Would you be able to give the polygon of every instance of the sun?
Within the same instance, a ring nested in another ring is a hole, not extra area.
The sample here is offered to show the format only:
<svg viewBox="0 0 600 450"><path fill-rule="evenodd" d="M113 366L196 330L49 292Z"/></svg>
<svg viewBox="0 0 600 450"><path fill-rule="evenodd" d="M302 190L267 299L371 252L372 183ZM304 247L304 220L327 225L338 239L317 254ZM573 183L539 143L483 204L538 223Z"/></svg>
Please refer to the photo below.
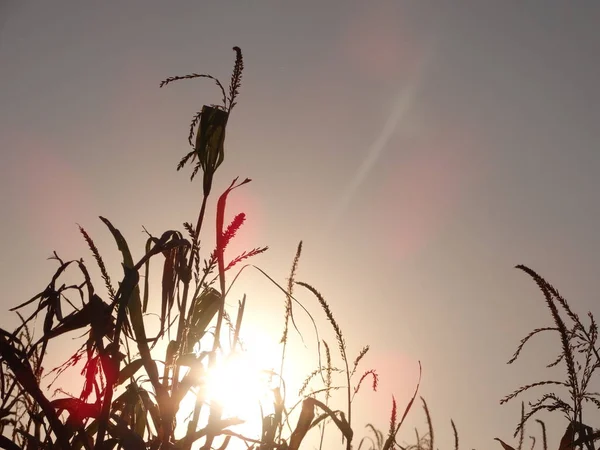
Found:
<svg viewBox="0 0 600 450"><path fill-rule="evenodd" d="M205 381L206 402L210 404L217 403L222 407L222 418L239 418L243 423L232 428L236 433L254 439L260 439L262 428L262 417L274 413L274 389L279 386L281 381L278 376L281 366L281 348L279 340L263 326L254 326L246 324L245 333L242 333L243 348L219 356L215 366L207 370ZM187 421L194 408L195 396L191 391L181 401L178 417L178 426L183 434L187 426ZM200 423L206 423L209 408L203 408ZM290 375L296 365L291 359L286 362ZM286 402L293 399L293 395L286 397ZM286 381L292 377L286 375ZM235 444L228 448L236 448Z"/></svg>
<svg viewBox="0 0 600 450"><path fill-rule="evenodd" d="M273 373L271 369L261 367L260 363L247 352L237 352L228 356L207 374L207 393L209 402L216 402L222 407L224 416L240 418L247 423L261 415L261 406L272 403Z"/></svg>

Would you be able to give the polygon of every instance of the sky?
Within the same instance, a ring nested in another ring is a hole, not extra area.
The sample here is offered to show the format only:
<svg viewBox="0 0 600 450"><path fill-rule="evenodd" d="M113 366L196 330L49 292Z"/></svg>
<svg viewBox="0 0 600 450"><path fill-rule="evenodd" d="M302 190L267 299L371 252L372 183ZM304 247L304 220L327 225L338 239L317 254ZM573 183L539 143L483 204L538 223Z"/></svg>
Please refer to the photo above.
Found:
<svg viewBox="0 0 600 450"><path fill-rule="evenodd" d="M379 393L362 392L357 430L368 421L386 430L392 395L404 406L415 388L419 360L424 368L421 390L431 409L439 448L452 448L450 418L457 422L462 448L500 448L494 436L510 442L521 409L518 401L501 406L498 400L519 386L555 375L543 367L553 359L559 343L555 336L537 339L517 364L506 365L520 339L534 328L552 324L536 285L513 266L526 263L551 281L581 314L598 311L595 284L600 258L599 145L600 101L600 5L595 2L357 1L250 2L144 1L87 3L61 0L45 2L3 0L0 4L0 227L2 306L5 310L42 291L55 266L45 259L55 250L64 258L91 257L76 227L84 225L118 275L119 254L97 215L110 218L141 256L144 240L142 225L158 234L192 220L200 199L200 183L189 183L189 173L177 173L174 166L187 151L188 122L201 105L219 102L219 91L209 80L184 81L159 90L159 82L169 76L205 71L227 81L234 61L233 46L240 46L246 59L241 94L229 121L225 161L218 173L215 192L222 192L236 175L254 180L231 195L229 215L244 210L249 218L235 245L241 250L268 244L270 250L254 262L284 283L299 240L305 244L297 278L318 287L329 303L355 355L365 343L372 346L364 364L377 369L381 378ZM281 320L283 300L275 289L255 272L242 279L255 329ZM330 340L332 336L314 298L297 290ZM399 441L412 439L411 426L425 424L422 410L414 408ZM558 427L549 434L557 446L564 422L548 420ZM14 315L2 314L0 326L14 326Z"/></svg>

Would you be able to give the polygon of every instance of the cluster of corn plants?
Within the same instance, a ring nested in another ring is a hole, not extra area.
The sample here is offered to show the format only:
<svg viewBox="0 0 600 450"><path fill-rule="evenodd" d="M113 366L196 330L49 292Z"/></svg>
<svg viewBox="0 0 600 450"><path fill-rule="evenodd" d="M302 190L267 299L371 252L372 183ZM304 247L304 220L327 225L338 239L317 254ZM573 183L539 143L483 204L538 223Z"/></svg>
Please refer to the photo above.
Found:
<svg viewBox="0 0 600 450"><path fill-rule="evenodd" d="M518 265L517 269L523 271L533 279L541 291L554 323L550 326L534 329L522 339L508 364L514 363L521 355L523 349L530 339L542 333L553 333L559 338L560 350L555 359L548 364L548 369L562 364L565 369L565 380L540 380L523 386L501 399L500 403L504 404L535 389L553 387L554 391L542 393L537 400L529 402L526 409L525 402L521 402L521 415L513 436L518 441L514 447L499 438L495 438L505 450L523 450L525 446L526 426L528 422L543 411L562 414L567 423L566 429L558 445L558 450L595 450L595 443L600 437L600 431L588 425L584 417L584 406L588 405L595 409L600 408L600 393L591 391L590 386L600 365L600 348L598 344L598 328L593 314L588 311L588 325L585 324L563 296L546 280L532 269L524 265ZM427 425L427 432L421 433L415 428L416 439L414 443L398 447L404 450L434 450L434 433L430 414L427 405L423 399L423 404ZM545 422L539 419L535 419L539 426L540 440L534 435L529 436L530 441L529 450L534 450L538 444L545 450L549 448ZM367 436L360 442L370 449L382 449L382 432L369 424L372 436ZM458 433L453 420L451 423L455 439L454 446L458 450Z"/></svg>
<svg viewBox="0 0 600 450"><path fill-rule="evenodd" d="M352 411L353 399L367 380L376 391L379 376L372 368L358 376L359 365L370 349L367 345L351 360L343 333L324 297L310 284L295 280L303 243L299 243L286 286L281 286L260 268L248 263L249 259L266 251L268 247L258 247L227 259L224 251L245 221L245 213L238 213L229 224L225 224L226 199L236 189L251 181L234 179L216 202L216 246L202 258L200 236L206 234L204 220L215 173L224 160L224 146L227 124L239 94L244 66L241 50L234 46L236 60L228 89L213 75L195 73L163 80L161 87L183 79L207 78L214 81L222 93L222 105L204 105L192 120L188 139L191 149L178 163L178 171L192 162L192 181L199 172L203 175L200 209L195 223L183 223L183 231L169 230L158 236L149 234L142 258L135 259L125 238L109 219L101 218L121 252L123 276L115 285L97 247L85 228L79 228L99 269L103 286L98 290L83 259L65 261L54 253L58 268L45 289L30 300L13 308L20 322L12 332L0 329L0 447L5 449L166 450L226 448L233 439L242 441L251 449L299 449L311 429L323 447L326 424L333 424L347 450L355 443ZM223 406L207 392L207 376L217 365L243 351L240 335L246 304L245 295L238 303L234 321L226 306L227 295L243 269L252 267L265 276L284 294L284 310L280 372L271 371L272 413L261 417L262 429L254 436L246 436L234 431L241 419L224 415ZM545 393L526 410L524 402L515 435L519 443L514 447L497 438L505 450L523 450L526 422L542 411L560 411L569 423L557 450L593 449L600 433L584 423L584 404L600 407L600 395L589 388L600 362L597 325L591 312L586 326L554 287L527 266L517 266L533 278L544 295L554 325L533 330L521 342L509 363L516 361L526 343L539 333L557 332L561 350L549 367L563 364L567 370L565 380L544 380L525 385L501 400L503 404L535 388L551 386L567 392L567 397L554 391ZM336 368L329 344L320 338L315 325L319 366L309 373L297 395L299 401L288 407L284 371L291 322L298 334L293 312L295 304L312 317L294 295L296 286L306 289L318 302L334 332L340 366ZM432 421L427 403L421 398L428 428L424 434L415 429L415 444L400 445L396 437L416 398L420 384L399 419L396 401L392 399L389 428L386 433L367 423L368 434L359 441L357 449L435 450ZM45 372L48 350L67 335L83 337L83 344L62 365ZM79 396L57 389L51 396L50 387L67 371L79 366L82 384ZM158 258L162 263L161 293L150 292L150 264ZM160 297L159 329L149 336L148 309ZM185 395L194 396L194 407L184 423L178 423L178 413ZM343 391L345 399L341 408L332 406L332 391ZM538 419L543 449L548 450L545 423ZM452 420L455 450L459 448L458 432ZM237 275L229 277L235 267ZM534 436L530 448L537 444Z"/></svg>
<svg viewBox="0 0 600 450"><path fill-rule="evenodd" d="M9 450L29 449L142 450L226 448L233 438L257 449L298 449L311 428L323 442L326 422L334 425L349 450L353 444L352 403L364 380L372 380L373 389L377 388L377 374L371 369L357 377L358 365L370 349L365 346L354 360L350 359L342 332L323 296L310 284L294 281L302 246L298 247L286 288L281 286L255 265L249 265L247 260L268 250L261 246L227 259L224 251L246 219L244 213L237 214L229 225L224 222L227 200L231 192L251 181L235 179L219 197L216 204L216 247L201 253L200 236L206 234L205 215L216 171L224 161L224 143L229 117L237 101L244 67L241 49L234 47L236 59L228 90L215 76L197 73L163 80L161 87L181 79L207 78L214 81L222 93L222 105L204 105L192 120L188 139L192 150L180 161L177 170L193 163L191 178L203 173L200 209L195 223L183 223L183 231L169 230L157 236L149 234L142 258L135 258L125 237L112 222L101 216L122 257L123 277L115 284L93 239L84 228L79 228L101 273L102 286L98 289L83 259L65 261L53 253L58 268L45 289L30 300L14 308L20 322L12 332L0 329L0 447ZM219 363L241 351L240 334L246 304L243 296L234 314L226 310L226 298L240 271L252 266L268 277L285 296L281 365L278 382L272 386L273 413L263 417L260 436L242 436L233 428L241 419L225 416L222 405L207 393L207 376ZM319 339L319 367L308 376L295 406L286 407L283 374L290 323L294 324L293 305L302 306L293 295L294 286L301 286L315 296L334 330L342 368L335 368L328 343ZM63 363L50 371L44 370L49 350L68 335L83 337L83 345ZM43 380L54 380L80 366L83 387L77 396L58 389L51 395ZM379 447L388 450L396 446L396 435L414 400L414 395L399 421L394 400L390 429ZM177 414L183 398L191 393L195 398L193 410L185 423L178 423ZM161 292L151 292L150 265L162 262ZM147 321L149 304L160 302L159 327L152 335ZM345 390L346 403L340 410L329 404L332 390ZM226 283L234 267L239 272ZM293 422L290 417L296 408L300 410ZM325 351L324 362L320 357L321 343ZM313 387L316 379L321 387Z"/></svg>

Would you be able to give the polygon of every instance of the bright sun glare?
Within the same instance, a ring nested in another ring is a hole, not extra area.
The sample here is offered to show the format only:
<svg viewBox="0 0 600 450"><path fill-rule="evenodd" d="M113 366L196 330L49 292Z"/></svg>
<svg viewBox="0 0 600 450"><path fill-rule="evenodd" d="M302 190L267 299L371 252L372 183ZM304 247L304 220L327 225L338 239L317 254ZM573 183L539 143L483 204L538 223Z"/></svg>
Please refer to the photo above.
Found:
<svg viewBox="0 0 600 450"><path fill-rule="evenodd" d="M259 328L247 326L246 332L243 336L245 351L235 353L233 357L223 359L218 362L216 367L208 372L206 382L206 390L208 402L217 402L223 407L223 418L237 417L245 422L240 425L236 425L232 430L247 437L259 439L262 427L262 415L267 416L273 412L274 388L278 386L280 381L275 372L279 372L281 360L281 348L276 340ZM188 393L182 401L180 410L181 416L178 422L187 427L182 421L186 421L194 407L195 396ZM286 373L295 373L296 361L286 358ZM290 392L286 399L286 406L290 402L296 400ZM237 448L237 443L232 442L230 448Z"/></svg>
<svg viewBox="0 0 600 450"><path fill-rule="evenodd" d="M260 366L260 362L254 359L247 353L237 353L232 357L227 359L208 374L207 389L209 400L218 402L223 408L224 416L234 416L247 421L260 414L260 405L271 401L272 378L266 369Z"/></svg>

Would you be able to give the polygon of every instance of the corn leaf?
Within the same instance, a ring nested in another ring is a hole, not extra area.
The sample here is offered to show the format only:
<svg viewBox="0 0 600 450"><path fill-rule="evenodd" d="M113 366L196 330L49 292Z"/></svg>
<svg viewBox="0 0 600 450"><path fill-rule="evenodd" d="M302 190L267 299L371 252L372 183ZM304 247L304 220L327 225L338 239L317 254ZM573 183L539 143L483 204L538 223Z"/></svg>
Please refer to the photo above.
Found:
<svg viewBox="0 0 600 450"><path fill-rule="evenodd" d="M127 302L127 306L131 320L133 330L139 345L141 341L146 342L146 337L142 313L142 308L140 296L139 286L136 284L133 290L131 298L120 300ZM124 269L134 270L134 266L133 259L127 243L120 231L113 226L109 220L103 217L99 218L104 222L111 232L123 257L123 263Z"/></svg>
<svg viewBox="0 0 600 450"><path fill-rule="evenodd" d="M120 370L119 377L116 385L120 385L133 376L143 365L143 359L136 359L124 367Z"/></svg>
<svg viewBox="0 0 600 450"><path fill-rule="evenodd" d="M309 399L305 399L302 404L302 408L298 422L296 427L292 433L290 440L289 450L298 450L303 439L310 428L315 415L314 408L314 403Z"/></svg>

